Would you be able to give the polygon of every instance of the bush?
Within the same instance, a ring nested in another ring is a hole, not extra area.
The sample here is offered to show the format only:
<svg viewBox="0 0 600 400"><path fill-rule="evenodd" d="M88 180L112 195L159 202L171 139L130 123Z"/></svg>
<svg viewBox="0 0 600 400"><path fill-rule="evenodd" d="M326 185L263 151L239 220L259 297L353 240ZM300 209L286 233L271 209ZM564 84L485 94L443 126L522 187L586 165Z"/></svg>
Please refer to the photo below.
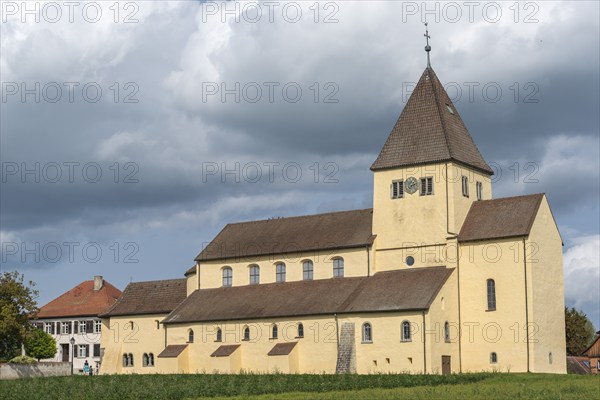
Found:
<svg viewBox="0 0 600 400"><path fill-rule="evenodd" d="M22 364L34 364L38 362L35 358L24 355L23 356L19 356L15 357L10 360L9 359L9 363Z"/></svg>
<svg viewBox="0 0 600 400"><path fill-rule="evenodd" d="M47 333L39 329L35 329L27 334L24 345L27 355L34 357L39 361L41 359L45 359L54 357L56 353L56 343L54 338Z"/></svg>

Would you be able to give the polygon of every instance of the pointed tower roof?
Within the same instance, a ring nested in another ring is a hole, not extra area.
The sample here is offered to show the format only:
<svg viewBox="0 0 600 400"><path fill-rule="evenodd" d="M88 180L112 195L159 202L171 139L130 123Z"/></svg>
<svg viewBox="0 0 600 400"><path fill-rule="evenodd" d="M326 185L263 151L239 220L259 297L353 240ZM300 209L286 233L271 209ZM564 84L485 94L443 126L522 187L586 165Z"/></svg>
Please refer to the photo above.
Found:
<svg viewBox="0 0 600 400"><path fill-rule="evenodd" d="M446 161L455 161L469 166L491 175L493 171L483 158L452 102L432 68L427 67L423 73L379 155L371 167L372 171L415 165L434 163Z"/></svg>

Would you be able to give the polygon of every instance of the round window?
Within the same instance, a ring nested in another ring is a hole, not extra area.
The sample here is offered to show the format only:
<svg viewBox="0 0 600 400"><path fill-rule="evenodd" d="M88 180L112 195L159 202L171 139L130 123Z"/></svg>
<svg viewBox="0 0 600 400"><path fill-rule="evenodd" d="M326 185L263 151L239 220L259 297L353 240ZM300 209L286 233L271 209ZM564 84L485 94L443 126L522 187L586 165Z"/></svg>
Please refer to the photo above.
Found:
<svg viewBox="0 0 600 400"><path fill-rule="evenodd" d="M414 257L410 256L409 255L406 259L406 263L408 266L412 266L414 263Z"/></svg>

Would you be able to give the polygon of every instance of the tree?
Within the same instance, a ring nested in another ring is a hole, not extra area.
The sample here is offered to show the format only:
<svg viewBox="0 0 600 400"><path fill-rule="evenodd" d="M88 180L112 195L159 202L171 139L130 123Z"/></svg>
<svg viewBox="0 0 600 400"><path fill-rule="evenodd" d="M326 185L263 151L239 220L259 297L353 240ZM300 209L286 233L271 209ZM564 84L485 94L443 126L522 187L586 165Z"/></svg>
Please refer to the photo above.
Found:
<svg viewBox="0 0 600 400"><path fill-rule="evenodd" d="M40 329L34 329L27 334L24 344L27 355L36 358L37 360L54 357L56 353L56 341L52 336Z"/></svg>
<svg viewBox="0 0 600 400"><path fill-rule="evenodd" d="M593 341L595 334L595 330L593 324L588 318L585 313L574 308L568 309L570 308L565 307L565 321L567 354L574 356L581 355Z"/></svg>
<svg viewBox="0 0 600 400"><path fill-rule="evenodd" d="M31 280L27 285L23 283L24 276L15 271L13 272L5 272L0 275L0 359L9 360L20 353L20 348L27 334L33 328L28 320L37 314L37 305L35 299L39 293L33 289L35 285Z"/></svg>

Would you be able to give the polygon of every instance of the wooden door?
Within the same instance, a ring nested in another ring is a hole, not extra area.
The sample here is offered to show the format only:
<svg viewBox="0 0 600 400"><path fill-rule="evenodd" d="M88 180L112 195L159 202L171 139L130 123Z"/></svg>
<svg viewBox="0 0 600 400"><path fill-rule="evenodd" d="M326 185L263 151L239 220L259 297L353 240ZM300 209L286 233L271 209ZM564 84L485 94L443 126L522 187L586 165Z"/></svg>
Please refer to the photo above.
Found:
<svg viewBox="0 0 600 400"><path fill-rule="evenodd" d="M445 375L451 374L451 356L442 356L442 374Z"/></svg>

